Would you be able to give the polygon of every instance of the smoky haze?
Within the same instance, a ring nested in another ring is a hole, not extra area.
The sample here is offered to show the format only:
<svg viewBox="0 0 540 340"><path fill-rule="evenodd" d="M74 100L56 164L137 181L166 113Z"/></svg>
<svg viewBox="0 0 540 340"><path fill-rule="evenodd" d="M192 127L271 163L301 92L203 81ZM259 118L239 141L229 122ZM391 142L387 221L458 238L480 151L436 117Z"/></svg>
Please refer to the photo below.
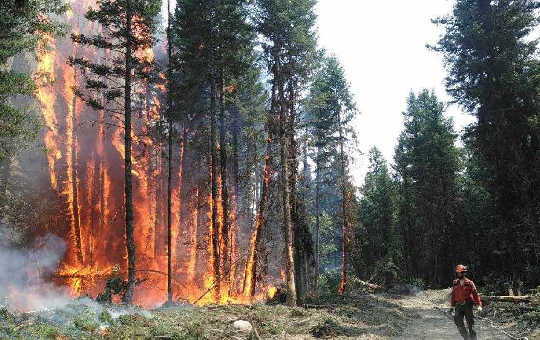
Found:
<svg viewBox="0 0 540 340"><path fill-rule="evenodd" d="M70 302L65 290L54 285L48 278L55 272L66 250L65 241L53 234L48 234L36 240L32 248L16 249L4 244L0 244L0 296L10 309L29 311L63 306Z"/></svg>

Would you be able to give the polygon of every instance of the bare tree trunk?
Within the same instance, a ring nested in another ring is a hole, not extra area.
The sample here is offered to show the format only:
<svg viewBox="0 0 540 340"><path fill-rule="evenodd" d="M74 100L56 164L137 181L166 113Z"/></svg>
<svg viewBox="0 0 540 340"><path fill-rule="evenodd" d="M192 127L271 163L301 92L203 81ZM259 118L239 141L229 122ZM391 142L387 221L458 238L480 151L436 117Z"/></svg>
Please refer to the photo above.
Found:
<svg viewBox="0 0 540 340"><path fill-rule="evenodd" d="M273 135L272 131L273 127L273 116L275 108L275 83L272 89L272 106L270 112L267 113L267 141L264 171L262 181L262 191L260 201L258 207L255 225L252 234L250 242L249 256L246 265L242 289L245 296L255 296L256 274L256 267L258 256L259 245L262 233L262 229L265 224L265 219L264 215L269 197L269 190L272 173L272 151Z"/></svg>
<svg viewBox="0 0 540 340"><path fill-rule="evenodd" d="M172 132L173 130L171 113L172 97L170 86L169 87L167 97L168 102L167 105L168 114L167 115L169 131L168 132L168 161L167 190L167 302L172 303L173 292L172 291L172 225L171 227L172 219L172 147L173 143ZM167 35L168 71L169 80L171 80L171 56L172 52L171 39L171 25L170 4L170 0L167 0L167 19L168 23L167 28Z"/></svg>
<svg viewBox="0 0 540 340"><path fill-rule="evenodd" d="M212 76L210 83L210 121L210 158L211 196L212 200L211 213L211 229L212 264L215 283L215 288L214 292L216 300L219 300L221 289L220 264L220 258L219 235L217 215L218 184L217 179L217 161L216 138L216 109L215 86L216 86L214 77Z"/></svg>
<svg viewBox="0 0 540 340"><path fill-rule="evenodd" d="M230 237L231 243L230 266L231 266L229 280L231 283L229 287L229 293L238 293L237 274L239 265L238 261L239 257L239 242L238 233L240 230L239 208L242 203L241 202L239 183L239 167L238 144L238 138L241 133L239 113L236 107L231 111L232 115L232 184L233 196L231 200L231 211L232 211L230 223Z"/></svg>
<svg viewBox="0 0 540 340"><path fill-rule="evenodd" d="M242 130L241 129L238 109L236 107L233 111L233 120L232 143L233 170L232 168L233 176L232 178L233 182L233 188L235 197L238 203L240 199L239 176L240 171L239 166L238 138L240 135Z"/></svg>
<svg viewBox="0 0 540 340"><path fill-rule="evenodd" d="M341 158L340 163L340 170L342 198L342 257L341 280L338 292L340 295L344 293L346 286L347 281L346 272L347 263L348 229L348 216L349 218L347 199L347 191L346 168L345 158L344 151L343 134L340 120L339 134L340 144L340 154Z"/></svg>
<svg viewBox="0 0 540 340"><path fill-rule="evenodd" d="M318 284L318 280L320 273L320 217L321 213L320 208L320 169L319 150L317 150L316 179L316 184L315 182L316 187L315 200L316 210L315 233L315 259L316 263L315 274L317 280L316 285Z"/></svg>
<svg viewBox="0 0 540 340"><path fill-rule="evenodd" d="M132 170L131 153L132 149L131 126L132 111L131 106L131 100L132 82L131 75L133 67L132 62L132 49L131 45L132 27L132 16L131 1L127 0L126 14L127 38L128 43L126 44L125 55L124 97L125 99L124 107L125 113L125 134L124 138L125 150L124 160L125 164L125 214L126 244L128 259L128 284L126 293L124 297L124 302L131 304L133 299L135 284L135 272L136 268L134 231L133 220L132 183Z"/></svg>
<svg viewBox="0 0 540 340"><path fill-rule="evenodd" d="M172 298L173 294L172 289L172 147L173 143L172 138L172 126L169 126L168 141L168 155L167 166L168 170L167 179L167 301L172 304Z"/></svg>
<svg viewBox="0 0 540 340"><path fill-rule="evenodd" d="M289 166L289 173L291 208L291 217L294 228L293 233L293 237L295 264L295 285L296 289L297 303L303 303L304 299L308 292L308 284L307 265L309 254L312 250L308 246L306 238L307 230L307 226L306 222L301 215L301 205L298 199L298 171L297 148L294 132L296 127L295 97L295 89L296 85L293 81L289 81L288 88L288 94L289 96L287 104L288 114L288 135L287 133L289 152L289 156L288 160Z"/></svg>
<svg viewBox="0 0 540 340"><path fill-rule="evenodd" d="M75 94L72 99L71 116L67 115L66 119L71 118L71 121L66 125L71 126L71 131L67 138L71 139L69 147L70 148L69 152L72 156L68 157L68 162L71 162L71 169L68 168L71 172L67 178L71 178L71 183L68 183L68 186L71 186L71 191L73 195L70 203L73 214L71 216L73 224L73 234L75 241L77 261L81 265L83 265L83 252L81 238L80 219L79 215L78 198L77 175L77 136L74 130L77 123L76 113L77 97ZM78 83L75 71L73 77L74 84ZM77 57L75 52L73 58Z"/></svg>
<svg viewBox="0 0 540 340"><path fill-rule="evenodd" d="M229 275L224 274L229 272L231 263L230 262L230 247L229 232L230 228L228 187L227 178L227 161L226 138L225 113L224 94L224 83L223 74L220 74L219 88L220 122L220 134L219 138L220 152L220 164L221 186L221 201L223 213L222 220L223 218L223 226L221 232L221 239L222 241L220 253L221 268L222 278L228 282Z"/></svg>
<svg viewBox="0 0 540 340"><path fill-rule="evenodd" d="M284 88L281 71L279 57L275 55L275 69L274 76L277 80L279 100L280 134L280 148L282 189L284 228L286 267L286 278L288 289L287 301L288 305L293 306L297 305L297 298L295 280L294 236L294 227L292 219L291 190L289 163L290 156L289 133L288 114L286 106L286 100L284 96Z"/></svg>

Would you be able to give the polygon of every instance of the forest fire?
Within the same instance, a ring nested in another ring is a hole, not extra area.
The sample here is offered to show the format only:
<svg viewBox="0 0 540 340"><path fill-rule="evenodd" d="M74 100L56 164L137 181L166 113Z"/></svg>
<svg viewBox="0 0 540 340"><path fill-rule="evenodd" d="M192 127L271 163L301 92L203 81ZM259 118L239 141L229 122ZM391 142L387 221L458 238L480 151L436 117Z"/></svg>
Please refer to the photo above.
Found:
<svg viewBox="0 0 540 340"><path fill-rule="evenodd" d="M47 150L49 188L57 197L59 214L49 217L45 230L64 238L67 249L53 277L54 283L67 288L71 297L88 296L95 297L103 290L106 282L117 266L120 276L127 277L125 237L124 233L123 174L122 164L124 155L123 132L119 117L88 108L74 93L73 89L80 81L77 71L65 62L69 57L80 56L84 52L67 38L49 38L49 48L38 51L37 73L48 75L53 82L39 88L37 97L41 106L44 123L43 142ZM276 287L261 283L256 293L245 295L240 290L242 260L238 234L242 229L237 224L236 197L232 196L228 219L230 223L227 240L223 237L224 213L221 191L223 184L219 178L219 200L213 202L204 182L189 186L183 185L186 172L185 145L183 137L174 152L179 161L174 172L172 195L172 278L174 299L198 305L237 303L251 303L272 297L276 292ZM132 137L134 142L132 160L134 216L137 268L134 303L146 307L154 307L164 303L167 297L167 260L166 177L166 160L162 157L167 146L155 129L161 118L161 99L164 95L165 87L144 84L133 89L143 99L143 109L136 116L133 123ZM92 1L86 0L73 0L65 19L75 32L85 33L96 29L82 17ZM212 247L213 227L211 221L212 209L217 210L218 248ZM149 48L136 56L148 62L155 60L155 53L163 53ZM222 282L216 282L215 265L219 268ZM221 263L214 264L214 252L218 252ZM83 55L90 60L102 57L97 55ZM207 203L201 199L208 194Z"/></svg>

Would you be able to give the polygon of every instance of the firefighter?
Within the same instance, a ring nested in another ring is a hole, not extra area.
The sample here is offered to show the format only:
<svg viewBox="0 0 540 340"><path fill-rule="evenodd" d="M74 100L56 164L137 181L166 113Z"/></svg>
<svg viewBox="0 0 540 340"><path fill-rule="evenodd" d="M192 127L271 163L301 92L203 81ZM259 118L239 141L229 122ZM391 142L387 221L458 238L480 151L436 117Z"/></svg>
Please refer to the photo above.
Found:
<svg viewBox="0 0 540 340"><path fill-rule="evenodd" d="M467 267L461 264L456 267L456 274L457 278L453 281L451 300L451 308L454 315L454 321L462 337L467 340L476 340L477 336L474 327L473 305L478 305L478 311L482 311L482 303L474 283L466 277ZM464 321L464 317L467 321L468 331L465 326Z"/></svg>

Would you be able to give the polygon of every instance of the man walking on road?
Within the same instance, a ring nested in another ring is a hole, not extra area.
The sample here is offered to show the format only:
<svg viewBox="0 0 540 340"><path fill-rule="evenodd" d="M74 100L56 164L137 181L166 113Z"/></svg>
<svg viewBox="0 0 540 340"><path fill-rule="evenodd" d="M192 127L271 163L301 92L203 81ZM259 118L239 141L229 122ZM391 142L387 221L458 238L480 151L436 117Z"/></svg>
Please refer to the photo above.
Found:
<svg viewBox="0 0 540 340"><path fill-rule="evenodd" d="M456 273L457 279L453 281L451 303L451 307L454 311L454 320L462 337L467 340L476 340L477 336L474 327L473 305L478 305L478 311L482 311L482 304L476 288L472 280L468 279L465 275L467 271L467 267L461 264L456 267ZM468 331L464 324L464 317L467 321Z"/></svg>

